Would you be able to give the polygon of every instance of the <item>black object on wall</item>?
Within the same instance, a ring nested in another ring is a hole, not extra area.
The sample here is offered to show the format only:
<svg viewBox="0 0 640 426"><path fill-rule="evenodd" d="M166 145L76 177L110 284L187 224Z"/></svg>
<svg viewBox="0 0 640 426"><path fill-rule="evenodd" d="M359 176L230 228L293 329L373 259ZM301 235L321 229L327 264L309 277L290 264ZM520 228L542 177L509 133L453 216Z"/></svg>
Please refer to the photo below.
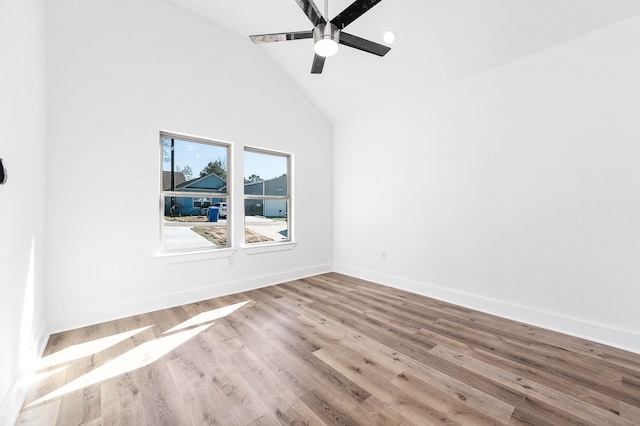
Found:
<svg viewBox="0 0 640 426"><path fill-rule="evenodd" d="M7 172L2 159L0 157L0 184L5 184L7 180Z"/></svg>

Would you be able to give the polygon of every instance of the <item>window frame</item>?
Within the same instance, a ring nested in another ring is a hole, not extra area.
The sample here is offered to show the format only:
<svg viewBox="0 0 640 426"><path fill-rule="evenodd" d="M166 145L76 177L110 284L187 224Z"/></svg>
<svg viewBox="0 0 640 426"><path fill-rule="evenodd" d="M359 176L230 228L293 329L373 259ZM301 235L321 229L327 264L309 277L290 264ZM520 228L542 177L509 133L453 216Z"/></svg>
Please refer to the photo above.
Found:
<svg viewBox="0 0 640 426"><path fill-rule="evenodd" d="M160 225L160 254L165 255L176 255L213 252L220 250L227 250L232 249L234 245L232 235L232 217L229 213L232 208L232 190L233 170L232 161L233 145L228 142L202 137L160 130L159 135L160 159L160 192L159 203ZM224 148L226 152L226 192L222 193L203 191L173 191L164 189L163 174L164 176L164 159L163 155L164 141L166 138L188 142L209 145ZM219 199L223 202L227 203L226 230L226 244L202 248L168 249L165 245L165 200L172 197L183 197L192 198L192 204L195 204L195 198L209 198L213 206L213 199Z"/></svg>
<svg viewBox="0 0 640 426"><path fill-rule="evenodd" d="M266 247L271 247L279 245L290 245L294 242L293 217L293 179L292 175L293 165L293 154L288 152L273 150L251 146L244 146L243 153L243 165L246 166L244 156L246 152L283 157L287 159L286 175L287 177L287 196L245 194L244 187L247 184L243 184L242 196L243 196L242 204L243 214L243 247L247 249ZM246 236L247 225L246 204L246 200L284 200L286 204L287 208L285 217L287 226L287 238L282 240L271 241L255 243L246 243ZM246 167L242 167L245 175L248 174ZM242 180L244 181L244 175Z"/></svg>

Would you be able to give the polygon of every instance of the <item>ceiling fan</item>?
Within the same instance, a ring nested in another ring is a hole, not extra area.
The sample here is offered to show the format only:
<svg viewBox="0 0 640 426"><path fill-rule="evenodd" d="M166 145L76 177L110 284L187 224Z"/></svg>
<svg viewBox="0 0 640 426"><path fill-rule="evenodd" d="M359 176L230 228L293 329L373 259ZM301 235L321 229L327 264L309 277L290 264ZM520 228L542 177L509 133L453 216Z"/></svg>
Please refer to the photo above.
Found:
<svg viewBox="0 0 640 426"><path fill-rule="evenodd" d="M328 0L325 0L325 9L324 18L312 0L295 0L314 26L312 30L306 31L252 35L249 38L256 44L313 38L315 54L311 70L312 75L322 73L326 57L334 55L338 49L338 43L350 47L380 56L384 56L390 49L389 47L367 40L342 31L346 27L382 0L357 0L328 22Z"/></svg>

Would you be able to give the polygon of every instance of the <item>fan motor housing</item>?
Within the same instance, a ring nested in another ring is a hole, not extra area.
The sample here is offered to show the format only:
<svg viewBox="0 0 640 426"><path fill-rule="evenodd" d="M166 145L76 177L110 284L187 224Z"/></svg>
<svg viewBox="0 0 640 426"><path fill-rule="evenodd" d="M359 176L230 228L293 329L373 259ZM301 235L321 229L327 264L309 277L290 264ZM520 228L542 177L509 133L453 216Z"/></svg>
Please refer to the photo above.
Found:
<svg viewBox="0 0 640 426"><path fill-rule="evenodd" d="M327 39L332 40L336 43L339 43L339 31L336 25L329 22L325 24L318 24L313 30L314 42L317 42L321 40Z"/></svg>

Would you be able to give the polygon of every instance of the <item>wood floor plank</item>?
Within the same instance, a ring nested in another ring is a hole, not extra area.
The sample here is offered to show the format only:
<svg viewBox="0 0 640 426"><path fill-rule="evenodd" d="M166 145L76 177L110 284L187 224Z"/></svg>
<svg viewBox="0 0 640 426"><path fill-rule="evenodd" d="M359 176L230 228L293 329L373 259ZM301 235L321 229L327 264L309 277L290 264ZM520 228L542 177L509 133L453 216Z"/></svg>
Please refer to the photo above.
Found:
<svg viewBox="0 0 640 426"><path fill-rule="evenodd" d="M301 397L301 401L319 417L324 424L344 426L347 425L355 425L359 424L358 420L351 415L351 407L344 407L339 396L327 391L327 389L320 387L309 392Z"/></svg>
<svg viewBox="0 0 640 426"><path fill-rule="evenodd" d="M209 424L233 424L234 418L228 409L228 405L223 396L217 387L210 386L206 383L204 370L194 360L182 358L169 361L167 365L175 384L176 393L180 395L183 405L191 420L190 424L196 425Z"/></svg>
<svg viewBox="0 0 640 426"><path fill-rule="evenodd" d="M435 346L430 343L415 337L412 333L407 333L397 328L387 326L383 323L359 313L344 306L333 305L329 306L313 305L313 309L331 318L339 319L341 323L360 333L367 335L382 342L388 346L395 347L404 352L408 353L427 352Z"/></svg>
<svg viewBox="0 0 640 426"><path fill-rule="evenodd" d="M640 425L640 355L399 290L332 272L282 284L216 298L51 335L38 378L29 391L17 424L52 425L337 425L476 425L487 424L528 425Z"/></svg>
<svg viewBox="0 0 640 426"><path fill-rule="evenodd" d="M282 382L278 380L276 375L251 351L247 347L242 347L238 352L238 356L233 357L230 361L247 382L251 384L254 391L269 409L271 414L282 420L285 424L322 424L322 422L308 407L303 404L299 404L299 398L286 386Z"/></svg>
<svg viewBox="0 0 640 426"><path fill-rule="evenodd" d="M180 400L179 394L175 391L175 384L165 362L159 362L146 366L136 370L132 373L140 388L146 390L141 393L145 416L146 421L150 424L159 425L173 425L186 424L188 421L188 415L183 405Z"/></svg>
<svg viewBox="0 0 640 426"><path fill-rule="evenodd" d="M640 407L633 406L625 403L621 402L619 406L619 412L622 418L632 421L638 422L640 418Z"/></svg>
<svg viewBox="0 0 640 426"><path fill-rule="evenodd" d="M622 419L618 415L575 399L558 391L498 368L477 360L465 355L441 346L437 346L431 352L446 359L456 362L461 366L483 372L486 377L501 383L513 389L519 390L529 396L546 402L558 408L583 419L598 424L611 424L634 425Z"/></svg>
<svg viewBox="0 0 640 426"><path fill-rule="evenodd" d="M613 396L621 400L634 404L640 404L637 393L624 388L621 384L622 380L622 375L626 372L626 368L609 364L598 359L580 354L569 353L565 350L555 350L535 344L524 344L495 336L486 332L476 330L456 323L440 320L433 326L437 330L451 337L471 343L471 345L495 354L504 359L511 359L525 366L536 366L539 371L564 378L577 384L581 384ZM574 367L580 365L579 370Z"/></svg>
<svg viewBox="0 0 640 426"><path fill-rule="evenodd" d="M101 384L101 419L104 425L134 425L147 424L145 417L144 406L140 389L130 373L125 373L112 380L108 381ZM64 423L66 419L62 418L60 422Z"/></svg>
<svg viewBox="0 0 640 426"><path fill-rule="evenodd" d="M75 392L63 396L60 400L60 408L58 414L59 420L57 424L63 426L70 424L84 424L100 417L101 415L101 390L99 385L94 385L83 388L80 392Z"/></svg>
<svg viewBox="0 0 640 426"><path fill-rule="evenodd" d="M534 368L499 356L476 348L472 353L475 358L479 360L500 368L538 383L542 383L555 389L560 389L569 396L573 397L595 406L614 412L619 411L620 400L609 394L600 392L598 389L594 388L576 385L576 382L567 379L554 374L551 374L538 368Z"/></svg>
<svg viewBox="0 0 640 426"><path fill-rule="evenodd" d="M362 418L368 419L371 425L379 426L394 425L415 425L417 421L409 418L412 414L401 405L393 405L387 404L373 396L363 402L360 408L364 411ZM455 424L444 416L433 420L432 424Z"/></svg>
<svg viewBox="0 0 640 426"><path fill-rule="evenodd" d="M420 384L414 385L420 393L427 393L440 394L454 410L455 418L466 409L472 416L466 420L470 422L473 418L484 419L487 423L491 423L492 419L506 423L511 417L515 407L481 391L469 385L427 366L422 366L407 372L402 372L392 381L404 387L409 380L409 377L419 380ZM412 379L413 384L417 382Z"/></svg>
<svg viewBox="0 0 640 426"><path fill-rule="evenodd" d="M396 373L385 368L380 364L372 361L358 359L343 348L325 348L317 351L314 355L321 359L329 365L336 369L359 385L369 390L374 396L387 404L393 405L397 404L402 406L404 411L415 421L429 422L440 421L445 418L455 420L450 416L453 410L448 410L447 404L440 404L436 395L430 394L421 395L414 392L406 392L401 388L406 384L393 383Z"/></svg>
<svg viewBox="0 0 640 426"><path fill-rule="evenodd" d="M457 399L453 398L441 389L434 387L429 383L419 379L409 373L402 373L391 381L391 383L401 388L416 399L445 414L460 424L489 425L493 425L497 422L502 423L510 419L513 409L507 413L500 413L499 417L492 417L482 411L474 410L467 402L466 396L460 394Z"/></svg>
<svg viewBox="0 0 640 426"><path fill-rule="evenodd" d="M16 420L16 425L31 426L55 426L59 418L59 410L60 400L58 400L51 403L40 405L27 410L23 409Z"/></svg>
<svg viewBox="0 0 640 426"><path fill-rule="evenodd" d="M431 393L437 394L440 399L445 398L449 401L443 412L447 412L450 407L454 407L453 418L460 412L462 407L475 411L478 421L484 414L486 422L491 423L491 419L496 419L505 422L510 418L515 407L507 403L431 367L393 350L372 340L358 339L350 339L341 342L336 346L341 355L352 361L352 365L359 361L359 367L383 366L390 375L391 382L399 386L404 387L408 384L410 375L417 380L422 381L422 387L429 387Z"/></svg>

